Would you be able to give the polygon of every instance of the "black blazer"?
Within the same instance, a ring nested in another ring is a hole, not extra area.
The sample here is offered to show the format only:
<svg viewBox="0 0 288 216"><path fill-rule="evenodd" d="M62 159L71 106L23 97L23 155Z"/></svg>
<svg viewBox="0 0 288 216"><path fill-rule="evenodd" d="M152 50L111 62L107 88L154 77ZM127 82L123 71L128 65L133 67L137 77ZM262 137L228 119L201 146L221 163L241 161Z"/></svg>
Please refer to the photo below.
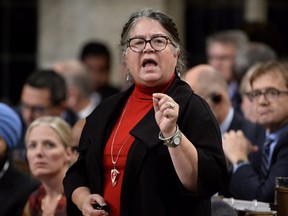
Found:
<svg viewBox="0 0 288 216"><path fill-rule="evenodd" d="M155 120L153 107L146 115L129 133L136 138L129 151L124 172L121 196L121 215L130 216L159 216L192 215L196 216L205 215L211 215L210 197L218 191L226 180L227 172L224 154L222 148L220 131L216 121L206 102L201 98L194 94L189 86L178 78L176 78L166 93L172 97L180 106L179 117L177 123L183 133L195 146L198 152L198 185L196 194L190 192L185 189L181 183L176 173L168 150L158 138L158 135L160 130ZM67 210L69 216L76 215L83 215L71 201L71 194L78 186L88 186L92 193L102 194L103 190L103 169L102 165L103 157L103 149L110 135L112 128L119 116L127 99L135 87L133 85L125 92L112 96L101 103L87 119L86 124L82 133L79 149L80 153L78 161L69 169L64 180L64 186L67 199Z"/></svg>
<svg viewBox="0 0 288 216"><path fill-rule="evenodd" d="M0 205L1 203L0 212L0 216L21 216L25 205L30 195L40 184L40 182L27 174L20 171L14 168L10 162L10 166L0 180Z"/></svg>
<svg viewBox="0 0 288 216"><path fill-rule="evenodd" d="M246 137L251 143L252 144L257 146L261 146L265 139L265 130L261 125L257 124L255 124L247 120L241 115L238 112L234 111L234 114L230 125L227 131L234 130L234 131L241 130ZM223 190L219 191L219 195L221 195L225 197L233 197L233 192L232 190L232 195L229 191L229 183L228 183ZM233 172L233 167L231 163L228 162L229 178L233 175L232 170ZM249 159L252 157L250 153L249 158Z"/></svg>
<svg viewBox="0 0 288 216"><path fill-rule="evenodd" d="M249 200L258 199L256 200L267 202L274 202L275 177L280 176L288 176L288 128L286 124L286 131L283 132L275 148L272 156L271 165L269 169L267 179L263 179L260 174L260 170L262 154L263 144L260 147L260 149L257 153L250 155L250 164L240 167L231 178L229 189L234 198Z"/></svg>

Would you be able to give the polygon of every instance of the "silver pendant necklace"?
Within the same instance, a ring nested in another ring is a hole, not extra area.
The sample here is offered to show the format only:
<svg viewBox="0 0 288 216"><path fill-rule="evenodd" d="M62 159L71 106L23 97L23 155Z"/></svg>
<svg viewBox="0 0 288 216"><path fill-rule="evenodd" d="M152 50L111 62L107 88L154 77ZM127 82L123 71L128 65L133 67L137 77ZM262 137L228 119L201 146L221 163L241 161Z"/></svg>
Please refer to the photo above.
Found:
<svg viewBox="0 0 288 216"><path fill-rule="evenodd" d="M123 148L131 136L132 135L128 134L129 135L125 141L120 148L117 154L115 161L114 162L113 154L114 144L116 135L117 135L119 128L122 122L123 117L126 111L130 98L129 98L125 107L122 114L118 124L115 132L113 138L110 151L112 163L113 165L113 169L111 169L111 178L112 186L115 187L117 183L118 179L117 179L120 174L120 173L116 168L116 164L118 160L120 154Z"/></svg>

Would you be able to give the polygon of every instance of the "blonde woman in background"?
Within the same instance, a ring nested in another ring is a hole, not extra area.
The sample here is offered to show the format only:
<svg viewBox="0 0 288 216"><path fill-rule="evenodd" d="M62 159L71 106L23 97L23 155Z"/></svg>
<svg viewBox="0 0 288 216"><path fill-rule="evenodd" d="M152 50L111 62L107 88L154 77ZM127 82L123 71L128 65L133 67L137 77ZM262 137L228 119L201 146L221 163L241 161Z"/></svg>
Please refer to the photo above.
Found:
<svg viewBox="0 0 288 216"><path fill-rule="evenodd" d="M70 144L71 128L66 122L59 117L45 116L34 120L28 128L25 139L27 151L27 157L31 173L41 181L40 187L31 194L25 206L23 216L37 215L48 216L56 215L59 216L66 216L66 200L62 183L65 174L70 164L71 156Z"/></svg>

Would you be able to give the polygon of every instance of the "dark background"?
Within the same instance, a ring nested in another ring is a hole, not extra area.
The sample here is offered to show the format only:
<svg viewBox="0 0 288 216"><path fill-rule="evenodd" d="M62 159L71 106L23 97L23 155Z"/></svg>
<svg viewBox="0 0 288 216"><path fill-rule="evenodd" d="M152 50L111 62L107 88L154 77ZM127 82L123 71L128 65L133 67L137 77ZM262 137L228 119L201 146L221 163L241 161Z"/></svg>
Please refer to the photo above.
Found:
<svg viewBox="0 0 288 216"><path fill-rule="evenodd" d="M10 103L15 104L18 102L23 82L29 74L35 69L36 61L37 30L37 0L0 0L0 27L1 31L0 38L0 99Z"/></svg>
<svg viewBox="0 0 288 216"><path fill-rule="evenodd" d="M185 12L186 26L186 46L185 48L189 55L188 61L190 67L200 63L206 63L205 52L205 38L210 34L216 31L228 29L241 29L246 32L251 40L264 42L271 46L277 53L281 59L286 59L288 55L288 0L269 0L269 4L268 19L267 23L245 23L243 10L244 0L186 0L186 8ZM23 83L27 76L34 71L37 64L37 13L38 9L37 0L0 0L0 27L1 31L0 38L0 100L10 103L14 105L18 102Z"/></svg>
<svg viewBox="0 0 288 216"><path fill-rule="evenodd" d="M205 53L205 39L208 35L217 31L229 29L241 29L247 33L251 41L257 41L266 43L274 49L282 60L288 57L288 41L284 39L288 37L288 30L287 26L288 22L288 0L269 0L268 18L267 23L246 23L244 17L244 0L212 0L214 1L206 0L186 0L187 7L186 10L186 49L191 55L189 59L190 66L197 64L206 62Z"/></svg>

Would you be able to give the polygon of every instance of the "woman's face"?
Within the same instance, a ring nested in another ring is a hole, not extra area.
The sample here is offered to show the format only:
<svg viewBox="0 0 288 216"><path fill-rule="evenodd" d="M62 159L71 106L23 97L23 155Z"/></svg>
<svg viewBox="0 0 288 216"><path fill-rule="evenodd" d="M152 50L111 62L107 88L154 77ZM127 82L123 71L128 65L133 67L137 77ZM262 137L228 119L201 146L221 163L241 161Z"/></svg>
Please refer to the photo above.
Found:
<svg viewBox="0 0 288 216"><path fill-rule="evenodd" d="M53 129L48 126L43 124L44 125L39 125L34 127L30 132L27 141L26 145L27 151L27 158L29 163L29 167L33 175L40 179L44 179L48 177L53 177L67 169L70 159L70 154L68 148L65 148L59 136Z"/></svg>
<svg viewBox="0 0 288 216"><path fill-rule="evenodd" d="M153 87L161 85L169 81L174 73L175 71L179 53L178 53L173 45L169 39L167 46L164 50L160 51L156 51L152 48L150 43L147 43L145 49L141 52L134 52L128 47L124 55L127 67L136 82L144 86ZM168 36L167 32L161 25L158 21L146 17L139 20L131 30L130 34L130 38L142 38L148 40L156 36Z"/></svg>

